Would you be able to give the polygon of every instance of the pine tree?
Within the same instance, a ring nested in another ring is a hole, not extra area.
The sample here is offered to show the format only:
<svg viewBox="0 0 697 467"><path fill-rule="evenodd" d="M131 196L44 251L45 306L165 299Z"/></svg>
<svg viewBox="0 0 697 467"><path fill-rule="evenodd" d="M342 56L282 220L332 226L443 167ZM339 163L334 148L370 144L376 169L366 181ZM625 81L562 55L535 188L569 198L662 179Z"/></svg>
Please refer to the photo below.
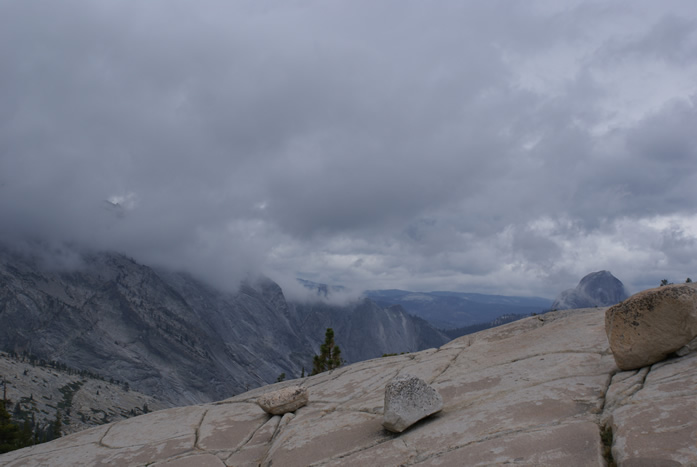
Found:
<svg viewBox="0 0 697 467"><path fill-rule="evenodd" d="M22 432L19 426L11 422L11 417L5 408L4 400L0 405L0 454L8 452L25 446L22 442Z"/></svg>
<svg viewBox="0 0 697 467"><path fill-rule="evenodd" d="M53 440L62 436L61 431L62 425L61 418L61 414L60 410L57 410L55 419L51 426L52 438Z"/></svg>
<svg viewBox="0 0 697 467"><path fill-rule="evenodd" d="M325 341L320 347L320 355L315 355L313 359L313 370L311 375L313 375L339 367L342 363L341 358L341 352L339 347L335 344L334 337L334 332L332 328L327 328L325 335Z"/></svg>

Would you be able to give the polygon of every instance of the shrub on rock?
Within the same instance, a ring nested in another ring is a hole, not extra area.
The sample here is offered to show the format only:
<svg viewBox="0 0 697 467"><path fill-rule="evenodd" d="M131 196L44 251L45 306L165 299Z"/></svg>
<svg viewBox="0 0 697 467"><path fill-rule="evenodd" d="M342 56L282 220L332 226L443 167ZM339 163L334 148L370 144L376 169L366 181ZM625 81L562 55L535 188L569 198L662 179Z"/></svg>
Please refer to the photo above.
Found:
<svg viewBox="0 0 697 467"><path fill-rule="evenodd" d="M697 336L697 290L691 286L683 284L667 285L637 293L621 303L611 307L606 311L605 322L609 344L618 367L622 370L630 370L640 368L662 360L668 355L680 349Z"/></svg>

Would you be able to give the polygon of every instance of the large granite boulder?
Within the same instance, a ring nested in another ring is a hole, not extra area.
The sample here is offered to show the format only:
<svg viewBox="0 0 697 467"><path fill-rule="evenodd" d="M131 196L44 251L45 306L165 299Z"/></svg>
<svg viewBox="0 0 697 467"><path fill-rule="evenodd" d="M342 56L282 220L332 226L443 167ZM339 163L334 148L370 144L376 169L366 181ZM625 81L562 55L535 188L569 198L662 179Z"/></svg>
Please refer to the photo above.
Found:
<svg viewBox="0 0 697 467"><path fill-rule="evenodd" d="M552 310L575 309L614 305L626 299L628 295L622 282L608 271L603 270L588 274L582 278L576 288L564 290L556 298L551 307Z"/></svg>
<svg viewBox="0 0 697 467"><path fill-rule="evenodd" d="M400 433L418 421L441 410L443 406L442 398L438 391L416 376L406 374L399 376L388 382L385 389L384 416L383 426L389 431Z"/></svg>
<svg viewBox="0 0 697 467"><path fill-rule="evenodd" d="M618 367L623 370L637 369L661 361L668 355L679 350L691 342L697 335L697 289L684 284L679 284L650 289L636 294L625 301L609 308L606 312L606 331L611 349Z"/></svg>

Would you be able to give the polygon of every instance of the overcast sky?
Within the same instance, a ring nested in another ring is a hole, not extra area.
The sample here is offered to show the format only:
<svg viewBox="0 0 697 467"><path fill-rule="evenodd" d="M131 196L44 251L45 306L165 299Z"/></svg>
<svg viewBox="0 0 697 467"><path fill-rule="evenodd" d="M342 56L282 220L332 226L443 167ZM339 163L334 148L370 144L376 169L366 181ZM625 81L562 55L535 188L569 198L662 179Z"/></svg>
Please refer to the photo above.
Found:
<svg viewBox="0 0 697 467"><path fill-rule="evenodd" d="M0 0L0 237L121 251L145 263L190 270L226 287L248 274L263 272L290 290L294 277L362 289L449 290L553 297L591 272L607 268L634 292L668 279L677 282L697 276L697 9L693 0L555 1L367 1Z"/></svg>

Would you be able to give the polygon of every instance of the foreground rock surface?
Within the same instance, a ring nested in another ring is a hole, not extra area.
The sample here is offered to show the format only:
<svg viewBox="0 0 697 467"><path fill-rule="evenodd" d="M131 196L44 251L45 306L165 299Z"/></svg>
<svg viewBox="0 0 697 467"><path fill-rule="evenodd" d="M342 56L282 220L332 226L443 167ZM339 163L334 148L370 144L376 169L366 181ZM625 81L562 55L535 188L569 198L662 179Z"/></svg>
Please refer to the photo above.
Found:
<svg viewBox="0 0 697 467"><path fill-rule="evenodd" d="M289 412L293 412L301 407L305 406L308 401L308 389L300 386L291 386L264 394L257 399L258 405L266 412L273 415L282 415Z"/></svg>
<svg viewBox="0 0 697 467"><path fill-rule="evenodd" d="M436 350L370 360L311 377L259 389L216 403L164 410L77 433L52 442L0 456L0 466L61 465L254 466L414 465L419 466L542 465L607 466L601 433L606 425L613 433L612 455L618 466L657 465L697 465L697 354L692 353L633 371L618 371L605 335L604 308L548 313L458 339ZM435 387L443 398L443 410L396 436L383 428L384 387L393 377L409 373ZM256 403L257 398L268 391L301 384L313 394L308 405L284 416L266 414Z"/></svg>
<svg viewBox="0 0 697 467"><path fill-rule="evenodd" d="M661 361L669 354L677 351L691 342L697 335L697 289L684 284L659 287L639 292L623 302L609 308L606 312L606 330L610 346L619 369L634 370Z"/></svg>
<svg viewBox="0 0 697 467"><path fill-rule="evenodd" d="M399 376L388 382L385 389L384 416L383 426L389 431L400 433L418 421L441 410L443 405L441 396L435 389L416 376L408 375Z"/></svg>

